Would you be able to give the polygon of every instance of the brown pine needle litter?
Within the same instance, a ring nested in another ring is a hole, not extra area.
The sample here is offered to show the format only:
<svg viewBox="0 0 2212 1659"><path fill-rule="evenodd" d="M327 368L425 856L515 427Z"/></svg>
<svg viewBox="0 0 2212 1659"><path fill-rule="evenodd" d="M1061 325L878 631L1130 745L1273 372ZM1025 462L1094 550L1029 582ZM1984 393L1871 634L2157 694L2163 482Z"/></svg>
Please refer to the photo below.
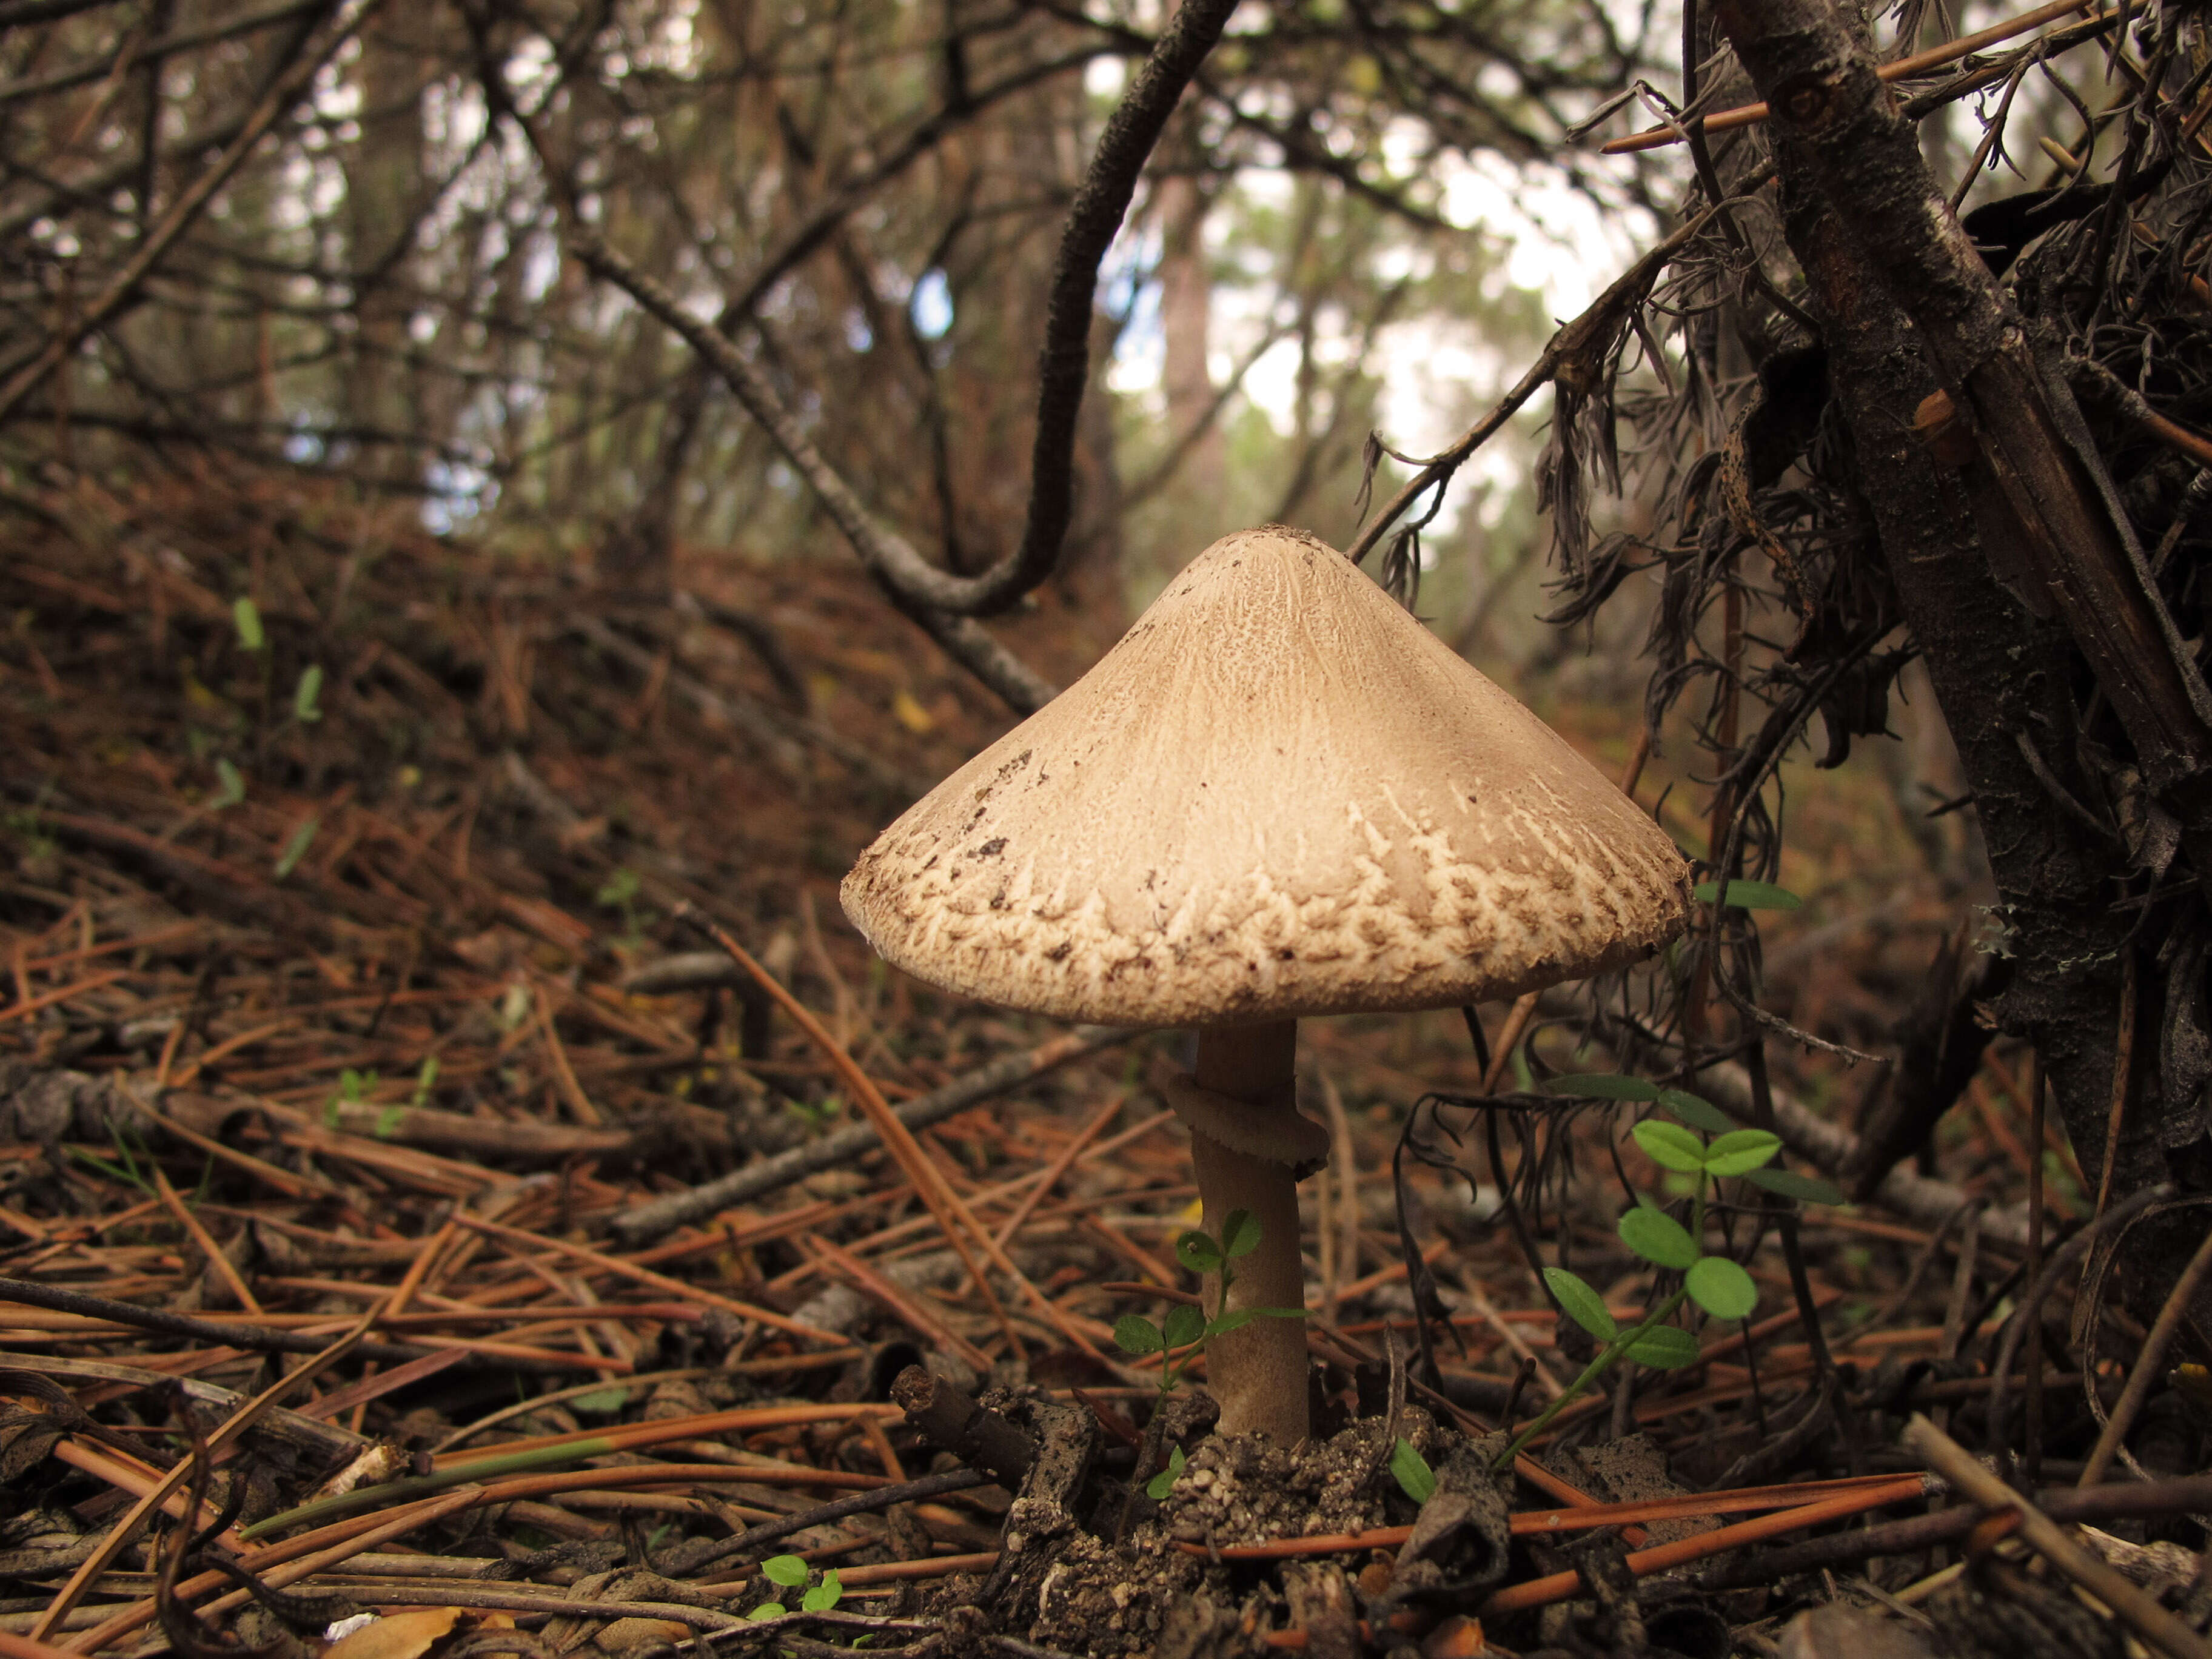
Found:
<svg viewBox="0 0 2212 1659"><path fill-rule="evenodd" d="M281 1625L318 1642L303 1597L507 1620L521 1652L557 1625L659 1620L680 1636L750 1640L771 1554L837 1570L844 1608L775 1630L790 1644L869 1632L879 1650L928 1643L1008 1565L1006 1494L910 1428L888 1389L908 1364L1005 1406L1101 1423L1097 1468L1124 1482L1147 1455L1158 1365L1114 1347L1114 1322L1202 1299L1174 1249L1194 1216L1182 1138L1157 1092L1169 1039L1103 1040L961 1003L882 970L836 919L833 887L853 852L916 788L982 742L1002 717L947 669L899 670L933 726L874 733L915 775L854 764L850 744L773 744L714 723L700 701L653 700L561 624L573 594L453 574L442 544L332 501L200 486L105 502L113 535L96 549L56 528L15 534L0 590L38 615L43 670L0 673L0 714L21 749L0 908L0 1472L40 1503L15 1517L0 1659L239 1644ZM1978 1423L2021 1256L2001 1219L2029 1165L2016 1051L1998 1043L1923 1187L1985 1206L1978 1231L1866 1208L1806 1215L1809 1304L1796 1303L1776 1244L1742 1234L1762 1302L1751 1321L1703 1328L1698 1363L1571 1406L1510 1483L1514 1575L1480 1598L1489 1626L1585 1590L1589 1540L1641 1576L1749 1571L1760 1549L1832 1551L1927 1520L1917 1465L1851 1467L1916 1408ZM1429 1106L1433 1158L1406 1160L1402 1241L1393 1151L1419 1098L1510 1087L1516 1064L1589 1071L1536 1000L1480 1011L1496 1050L1487 1078L1456 1017L1317 1022L1309 1036L1315 1109L1334 1091L1352 1165L1323 1218L1336 1315L1311 1338L1322 1421L1377 1420L1392 1399L1432 1448L1532 1416L1580 1363L1525 1262L1496 1178L1544 1203L1518 1218L1635 1321L1655 1285L1614 1237L1616 1152L1648 1190L1662 1180L1606 1115L1567 1115L1543 1157L1510 1124L1493 1169L1480 1122ZM230 635L227 550L254 549L264 627L311 635L347 541L374 529L386 550L353 580L345 661L330 663L318 722L285 720ZM1906 975L1948 924L1932 883L1773 977L1799 1019L1871 1007L1866 985ZM1164 1539L1163 1554L1251 1587L1290 1562L1370 1578L1415 1538L1414 1506L1369 1464L1392 1525L1287 1528L1268 1541ZM877 623L825 581L788 614L787 657L836 678L848 739L890 707L858 641ZM1850 797L1813 789L1800 817L1811 888L1850 894L1880 858ZM734 705L788 696L753 655L694 645L688 672ZM685 573L725 606L759 611L812 578L715 566ZM1612 1411L1672 1473L1663 1490L1634 1490L1597 1455ZM2156 1486L2087 1488L2061 1516L2166 1512ZM191 757L198 728L248 744L236 787ZM1780 1079L1795 1099L1856 1086L1818 1055ZM1255 1647L1314 1646L1290 1602L1271 1601ZM1626 753L1632 736L1605 710L1568 720L1590 746ZM1433 1606L1374 1601L1399 1640L1435 1626ZM1412 1271L1428 1296L1432 1366L1418 1357ZM2090 1206L2057 1166L2052 1223ZM2115 1400L2125 1371L2112 1347L2088 1381ZM1079 666L1084 642L1039 635L1030 648ZM1856 1425L1841 1437L1791 1431L1818 1412ZM701 926L732 948L702 960Z"/></svg>

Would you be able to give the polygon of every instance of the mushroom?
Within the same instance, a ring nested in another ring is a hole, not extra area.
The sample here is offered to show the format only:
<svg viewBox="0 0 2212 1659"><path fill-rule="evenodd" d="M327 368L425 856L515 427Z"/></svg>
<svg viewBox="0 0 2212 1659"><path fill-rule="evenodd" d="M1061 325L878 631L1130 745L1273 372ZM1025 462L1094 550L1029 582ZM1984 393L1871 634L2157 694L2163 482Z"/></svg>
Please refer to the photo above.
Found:
<svg viewBox="0 0 2212 1659"><path fill-rule="evenodd" d="M886 960L919 978L995 1005L1093 1024L1197 1028L1196 1068L1166 1091L1187 1125L1208 1231L1241 1208L1261 1223L1261 1243L1233 1281L1230 1307L1303 1307L1297 1181L1325 1164L1329 1138L1293 1105L1296 1022L1302 1016L1465 1006L1583 976L1649 955L1680 931L1689 913L1688 868L1667 835L1554 732L1437 640L1337 551L1304 532L1273 526L1229 535L1200 555L1080 681L941 782L864 851L841 889L846 912ZM1261 1317L1208 1345L1207 1374L1225 1432L1261 1432L1291 1444L1309 1427L1304 1320Z"/></svg>

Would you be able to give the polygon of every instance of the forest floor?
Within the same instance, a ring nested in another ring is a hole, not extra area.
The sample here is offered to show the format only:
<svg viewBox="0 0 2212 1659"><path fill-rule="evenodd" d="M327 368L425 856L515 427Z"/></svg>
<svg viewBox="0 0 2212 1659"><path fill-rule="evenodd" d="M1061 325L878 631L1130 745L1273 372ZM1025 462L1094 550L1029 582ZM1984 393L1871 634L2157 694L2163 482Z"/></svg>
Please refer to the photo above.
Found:
<svg viewBox="0 0 2212 1659"><path fill-rule="evenodd" d="M1525 1422L1580 1370L1591 1340L1556 1316L1503 1210L1539 1143L1510 1132L1493 1166L1477 1109L1431 1105L1396 1183L1401 1127L1426 1096L1478 1095L1485 1081L1455 1013L1310 1022L1303 1090L1340 1149L1307 1202L1319 1435L1297 1455L1211 1436L1188 1387L1167 1407L1112 1327L1195 1300L1174 1242L1196 1218L1184 1135L1155 1089L1177 1040L1079 1034L952 1000L884 968L841 918L836 884L882 823L1007 722L838 562L753 569L687 559L678 606L625 603L577 573L472 550L277 479L206 477L120 498L15 491L1 560L0 723L0 1654L320 1652L362 1613L339 1659L718 1650L1169 1653L2122 1652L2120 1627L1929 1478L1914 1413L1979 1452L2017 1443L2022 1397L2041 1481L2071 1486L2144 1333L2107 1312L2084 1380L2062 1286L2021 1343L2021 1204L2039 1168L2052 1246L2097 1206L2062 1139L2033 1152L2017 1050L1997 1042L1920 1167L1923 1197L1983 1206L1950 1216L1863 1205L1808 1210L1796 1288L1771 1229L1747 1248L1756 1313L1703 1328L1695 1364L1619 1375L1559 1415L1510 1475L1490 1477L1501 1419ZM1788 883L1805 902L1765 930L1767 1006L1834 1041L1881 1048L1976 899L1964 829L1901 787L1793 766ZM2207 1420L2184 1388L2142 1406L2127 1449L2153 1482L2075 1510L2097 1555L2202 1631ZM1655 1279L1614 1232L1631 1185L1669 1191L1615 1110L1577 1110L1549 1127L1544 1205L1522 1217L1548 1261L1571 1261L1621 1321L1643 1316ZM985 1453L923 1439L890 1389L915 1363L1029 1461L1012 1507ZM1009 635L1046 672L1071 678L1125 622L1048 593ZM1778 1092L1847 1127L1866 1076L1774 1045ZM1555 701L1541 711L1618 773L1635 711ZM1664 753L1638 785L1687 847L1701 843L1704 792ZM1542 1019L1504 1070L1608 1071ZM719 924L810 1014L799 1020L678 915ZM1407 1242L1443 1301L1419 1364ZM921 1124L907 1154L886 1153L866 1091ZM962 1256L988 1237L1018 1270L978 1288ZM1169 1446L1189 1456L1158 1502L1139 1492ZM949 1237L921 1188L947 1194L972 1237ZM1824 1166L1816 1139L1784 1133L1801 1168Z"/></svg>

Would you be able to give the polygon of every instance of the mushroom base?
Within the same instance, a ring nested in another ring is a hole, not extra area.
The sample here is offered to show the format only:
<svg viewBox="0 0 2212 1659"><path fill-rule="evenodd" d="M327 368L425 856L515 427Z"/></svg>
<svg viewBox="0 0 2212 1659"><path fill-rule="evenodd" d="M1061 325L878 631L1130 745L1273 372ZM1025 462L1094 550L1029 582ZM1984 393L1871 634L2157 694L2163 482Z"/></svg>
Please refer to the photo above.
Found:
<svg viewBox="0 0 2212 1659"><path fill-rule="evenodd" d="M1297 1180L1290 1164L1233 1150L1194 1130L1191 1147L1206 1231L1218 1238L1227 1215L1238 1209L1248 1211L1261 1227L1260 1248L1237 1262L1227 1304L1230 1310L1247 1307L1304 1309L1304 1288ZM1310 1429L1306 1329L1303 1311L1297 1318L1261 1318L1209 1342L1206 1355L1208 1389L1221 1406L1220 1430L1227 1433L1261 1433L1288 1448L1306 1437ZM1260 1026L1201 1030L1195 1079L1201 1086L1255 1103L1283 1102L1294 1075L1295 1022Z"/></svg>

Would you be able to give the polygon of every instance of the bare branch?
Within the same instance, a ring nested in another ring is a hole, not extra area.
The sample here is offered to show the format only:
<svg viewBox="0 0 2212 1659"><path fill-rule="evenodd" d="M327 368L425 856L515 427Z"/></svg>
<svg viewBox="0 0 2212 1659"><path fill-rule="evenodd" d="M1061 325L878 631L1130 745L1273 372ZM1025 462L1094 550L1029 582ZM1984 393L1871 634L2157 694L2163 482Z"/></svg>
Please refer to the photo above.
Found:
<svg viewBox="0 0 2212 1659"><path fill-rule="evenodd" d="M260 31L304 15L325 9L326 0L291 0L265 10L228 18L201 27L180 30L141 45L119 48L118 52L42 77L27 78L0 84L0 107L100 80L119 70L136 70L158 62L164 58Z"/></svg>
<svg viewBox="0 0 2212 1659"><path fill-rule="evenodd" d="M1361 562L1389 528L1427 489L1446 486L1459 468L1542 387L1570 364L1601 354L1676 254L1705 228L1718 210L1709 207L1637 261L1584 312L1556 332L1537 360L1492 410L1427 463L1395 495L1346 551L1354 563Z"/></svg>
<svg viewBox="0 0 2212 1659"><path fill-rule="evenodd" d="M1288 171L1314 173L1331 179L1346 191L1424 230L1456 235L1464 233L1446 218L1365 179L1355 157L1336 155L1300 131L1295 123L1272 121L1242 106L1234 89L1202 82L1204 90L1234 125L1251 131L1282 150Z"/></svg>
<svg viewBox="0 0 2212 1659"><path fill-rule="evenodd" d="M379 0L342 0L334 17L318 32L306 33L295 44L291 61L275 76L266 93L227 149L194 180L102 293L0 386L0 424L4 424L42 381L65 361L82 341L101 328L131 301L140 285L244 162L261 139L306 94L317 71L373 12Z"/></svg>
<svg viewBox="0 0 2212 1659"><path fill-rule="evenodd" d="M495 112L514 122L539 156L550 187L561 204L568 250L587 269L624 291L640 307L679 337L716 373L805 480L894 606L928 633L945 652L1018 713L1030 714L1057 695L1057 690L968 617L950 614L914 594L913 588L952 579L927 562L902 536L877 518L814 444L766 377L718 327L688 311L666 288L612 249L580 216L567 182L548 158L542 136L507 94L480 21L472 18L481 82Z"/></svg>
<svg viewBox="0 0 2212 1659"><path fill-rule="evenodd" d="M574 225L568 238L569 251L592 272L623 289L643 309L679 336L715 371L809 485L869 573L900 610L931 635L957 660L1018 712L1031 713L1056 694L1056 690L969 618L949 615L910 597L912 589L945 574L927 562L906 539L875 516L818 449L763 375L734 343L681 305L669 290L605 245L592 231Z"/></svg>
<svg viewBox="0 0 2212 1659"><path fill-rule="evenodd" d="M1139 174L1182 94L1220 33L1237 0L1184 0L1109 118L1064 227L1048 304L1032 459L1031 490L1022 543L1013 554L975 576L961 576L924 561L904 540L875 522L839 480L840 502L823 489L836 475L809 445L821 475L807 475L877 580L950 652L1011 702L1049 698L1049 689L978 630L952 627L951 618L1000 614L1042 583L1055 568L1073 511L1075 432L1090 374L1090 344L1098 266L1122 224ZM731 312L747 312L778 273L824 240L878 178L902 168L972 112L972 102L925 122L886 162L823 205L755 276ZM642 276L605 245L577 243L577 254L599 275L619 284L714 363L748 408L768 424L751 393L730 376L741 369L774 406L773 390L732 348L716 353L702 343L710 335L729 346L720 329L697 323L673 305L661 310L615 270ZM776 440L799 465L782 432ZM804 434L787 421L790 436L805 442Z"/></svg>
<svg viewBox="0 0 2212 1659"><path fill-rule="evenodd" d="M1089 378L1089 346L1098 265L1119 231L1139 174L1185 88L1216 41L1238 0L1184 0L1107 124L1064 229L1048 305L1046 340L1041 354L1036 430L1032 452L1031 491L1023 540L1014 555L975 578L957 578L930 568L933 581L908 591L911 599L943 611L971 616L1001 612L1046 580L1055 566L1072 513L1077 420Z"/></svg>
<svg viewBox="0 0 2212 1659"><path fill-rule="evenodd" d="M52 21L115 3L115 0L15 0L15 3L0 5L0 30Z"/></svg>
<svg viewBox="0 0 2212 1659"><path fill-rule="evenodd" d="M1021 92L1090 64L1108 52L1088 49L1025 67L969 94L963 102L933 112L894 145L871 141L860 146L866 153L880 154L880 159L843 183L785 235L748 276L744 289L731 301L717 325L732 332L785 276L826 243L838 226L881 188L995 105Z"/></svg>

